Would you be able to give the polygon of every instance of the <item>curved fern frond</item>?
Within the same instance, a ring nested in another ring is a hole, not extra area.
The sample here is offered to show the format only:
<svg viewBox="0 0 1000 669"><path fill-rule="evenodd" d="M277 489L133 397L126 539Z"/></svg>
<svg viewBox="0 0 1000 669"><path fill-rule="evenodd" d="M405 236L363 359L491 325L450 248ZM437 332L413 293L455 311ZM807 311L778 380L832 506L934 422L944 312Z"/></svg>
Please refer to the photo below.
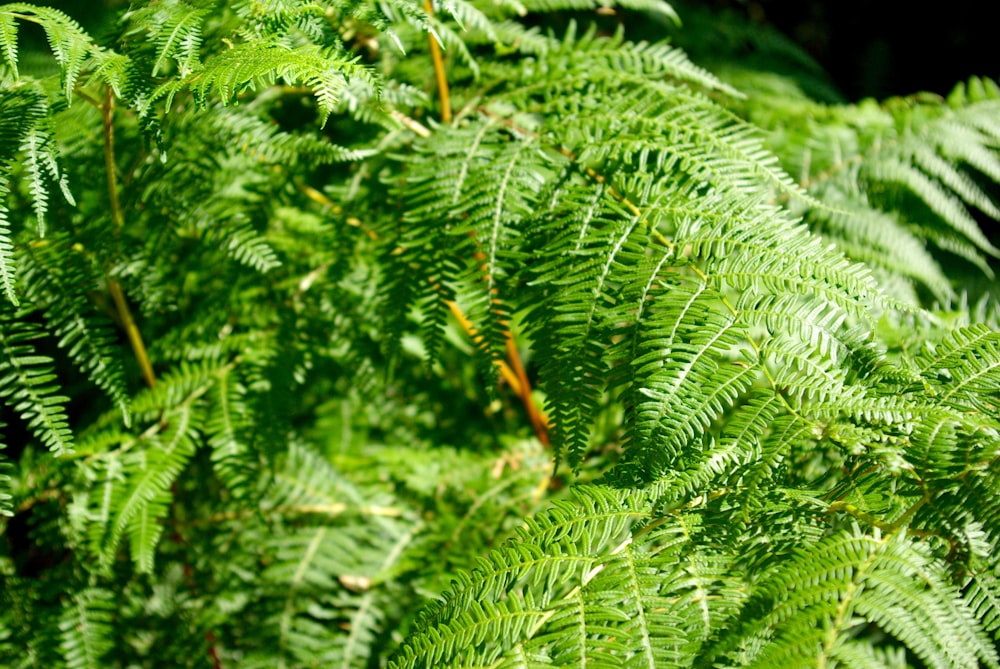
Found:
<svg viewBox="0 0 1000 669"><path fill-rule="evenodd" d="M0 278L8 300L17 305L15 290L15 269L7 200L10 194L9 186L16 154L24 154L23 164L40 237L45 235L45 215L48 209L49 182L58 183L67 201L73 204L64 176L60 174L49 106L44 95L33 86L23 86L12 89L0 89Z"/></svg>
<svg viewBox="0 0 1000 669"><path fill-rule="evenodd" d="M108 323L101 320L89 302L88 293L100 289L100 283L80 251L72 255L63 239L50 239L48 243L36 245L23 260L25 279L31 287L24 296L26 300L43 309L47 320L47 326L58 340L59 347L65 350L76 365L113 401L120 411L126 426L130 424L129 400L122 363L113 350L114 337Z"/></svg>
<svg viewBox="0 0 1000 669"><path fill-rule="evenodd" d="M441 666L461 661L470 666L487 666L515 646L515 642L529 640L541 634L549 621L560 627L568 623L565 616L556 615L561 602L575 603L579 590L605 569L599 557L626 549L629 527L643 514L623 503L625 496L614 491L589 488L575 490L573 503L556 504L545 516L530 521L511 544L494 552L469 575L463 575L444 599L424 613L418 626L390 664L393 669ZM599 620L608 615L608 606L596 606L593 610ZM618 623L628 619L624 616L614 616ZM504 645L496 644L498 638L505 640Z"/></svg>
<svg viewBox="0 0 1000 669"><path fill-rule="evenodd" d="M9 517L13 516L13 498L10 493L11 489L11 478L10 474L13 470L13 464L0 452L0 517ZM0 451L5 445L2 432L0 432ZM6 427L5 423L0 422L0 429Z"/></svg>
<svg viewBox="0 0 1000 669"><path fill-rule="evenodd" d="M127 19L136 26L135 32L144 32L146 37L155 47L155 59L150 73L154 77L161 76L172 67L176 68L178 74L183 78L200 66L204 19L212 12L209 8L194 6L182 1L163 4L155 7L142 7L128 12Z"/></svg>
<svg viewBox="0 0 1000 669"><path fill-rule="evenodd" d="M952 331L945 340L921 353L916 362L925 382L935 389L940 401L957 409L972 408L989 414L995 410L1000 379L1000 335L982 324Z"/></svg>
<svg viewBox="0 0 1000 669"><path fill-rule="evenodd" d="M212 364L198 367L183 366L174 375L161 378L155 389L142 393L133 403L134 416L138 423L149 421L153 423L140 435L111 434L105 442L115 450L98 455L95 490L88 496L92 515L89 530L89 545L103 571L111 570L122 541L127 537L133 561L140 572L152 572L155 554L173 498L172 487L197 450L199 436L205 425L201 398L214 384Z"/></svg>
<svg viewBox="0 0 1000 669"><path fill-rule="evenodd" d="M205 104L211 95L217 95L224 104L238 104L238 95L255 89L262 84L270 84L279 79L289 84L301 83L310 87L316 97L320 112L319 122L322 126L336 107L342 91L355 79L365 81L374 86L375 81L368 69L356 59L337 49L293 50L281 44L255 43L248 42L238 44L205 60L201 67L180 79L163 84L152 93L148 104L164 98L168 110L175 96L183 90L190 90L200 104Z"/></svg>
<svg viewBox="0 0 1000 669"><path fill-rule="evenodd" d="M36 437L48 448L57 454L70 453L73 449L73 438L64 406L68 398L58 394L60 387L54 383L56 379L52 358L39 354L33 342L42 338L43 334L39 327L31 322L18 319L6 308L0 308L0 395L23 419Z"/></svg>
<svg viewBox="0 0 1000 669"><path fill-rule="evenodd" d="M89 56L98 49L79 24L62 11L49 7L38 6L26 3L10 3L0 7L0 49L7 64L18 79L17 60L18 55L17 34L14 26L16 20L33 22L41 26L62 73L62 86L65 97L70 99Z"/></svg>

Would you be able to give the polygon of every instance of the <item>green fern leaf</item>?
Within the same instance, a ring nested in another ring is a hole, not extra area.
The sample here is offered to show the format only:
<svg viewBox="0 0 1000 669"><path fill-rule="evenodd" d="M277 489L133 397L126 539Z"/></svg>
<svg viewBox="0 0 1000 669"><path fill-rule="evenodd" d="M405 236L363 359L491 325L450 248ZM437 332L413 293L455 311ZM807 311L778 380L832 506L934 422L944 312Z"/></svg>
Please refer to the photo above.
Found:
<svg viewBox="0 0 1000 669"><path fill-rule="evenodd" d="M0 277L7 299L16 306L14 249L8 214L9 185L12 167L16 154L20 152L27 136L31 134L37 126L44 125L48 109L42 96L35 88L24 87L14 90L0 90ZM44 188L44 182L33 180L32 189L44 198L47 194ZM44 207L44 200L36 200L34 204L36 211Z"/></svg>
<svg viewBox="0 0 1000 669"><path fill-rule="evenodd" d="M23 260L25 280L30 287L25 296L26 300L44 310L48 328L58 339L58 346L65 350L73 361L117 406L126 425L130 424L129 400L122 363L113 350L114 337L109 323L102 322L94 313L88 299L88 292L96 289L100 284L80 252L74 252L62 239L50 239L48 243L36 245Z"/></svg>
<svg viewBox="0 0 1000 669"><path fill-rule="evenodd" d="M78 23L63 12L54 8L38 6L26 3L10 3L0 7L0 32L4 35L0 44L5 60L16 74L17 68L16 34L13 23L15 19L39 24L43 29L51 49L60 67L62 75L63 91L66 98L71 99L78 80L84 68L87 58L96 47Z"/></svg>
<svg viewBox="0 0 1000 669"><path fill-rule="evenodd" d="M374 84L374 80L369 72L357 59L335 51L321 51L292 50L280 44L248 43L239 44L206 60L200 68L176 81L163 84L152 93L150 103L165 97L168 109L174 97L182 90L190 89L200 103L204 104L210 95L218 95L224 104L238 103L238 96L264 83L270 83L279 78L289 83L302 83L311 86L319 104L321 126L336 107L342 92L354 78Z"/></svg>
<svg viewBox="0 0 1000 669"><path fill-rule="evenodd" d="M106 656L113 646L113 614L116 608L115 593L99 588L90 588L74 594L63 610L59 620L60 638L60 650L67 666L71 669L89 669L104 665Z"/></svg>
<svg viewBox="0 0 1000 669"><path fill-rule="evenodd" d="M13 315L5 308L0 314L0 390L0 397L4 398L28 425L36 437L48 448L57 454L70 453L73 449L73 439L64 406L69 398L57 394L60 389L54 382L56 378L52 359L38 354L31 342L42 337L42 333L37 326L29 322L12 319Z"/></svg>
<svg viewBox="0 0 1000 669"><path fill-rule="evenodd" d="M12 463L7 460L7 458L0 453L0 517L8 517L13 516L14 511L13 504L13 498L10 493L11 489L11 474L14 468ZM0 432L0 451L2 451L5 445L2 432ZM7 426L0 421L0 429Z"/></svg>

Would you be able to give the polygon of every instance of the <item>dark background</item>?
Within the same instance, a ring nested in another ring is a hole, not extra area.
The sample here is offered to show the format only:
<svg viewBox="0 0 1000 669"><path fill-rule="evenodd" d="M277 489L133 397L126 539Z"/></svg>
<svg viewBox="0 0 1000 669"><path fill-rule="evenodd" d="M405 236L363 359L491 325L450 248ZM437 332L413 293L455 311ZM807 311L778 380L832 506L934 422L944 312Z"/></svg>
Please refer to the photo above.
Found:
<svg viewBox="0 0 1000 669"><path fill-rule="evenodd" d="M1000 75L1000 23L994 16L1000 8L996 0L954 0L940 4L871 0L711 0L693 4L709 4L747 13L753 20L770 23L807 50L825 69L849 101L865 97L884 97L927 91L945 94L959 81L975 75L997 79Z"/></svg>

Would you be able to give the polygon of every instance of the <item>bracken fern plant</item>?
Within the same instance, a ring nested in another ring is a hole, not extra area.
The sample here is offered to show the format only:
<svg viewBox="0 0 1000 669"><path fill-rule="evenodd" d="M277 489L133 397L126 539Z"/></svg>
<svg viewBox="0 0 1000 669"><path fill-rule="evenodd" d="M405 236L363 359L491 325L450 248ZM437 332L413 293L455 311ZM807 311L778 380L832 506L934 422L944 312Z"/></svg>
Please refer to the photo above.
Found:
<svg viewBox="0 0 1000 669"><path fill-rule="evenodd" d="M13 667L661 668L666 667L997 667L1000 635L1000 302L991 280L997 250L982 229L1000 218L1000 86L972 78L944 98L928 94L849 105L804 53L765 27L654 0L153 0L96 11L86 30L59 9L23 3L0 4L0 292L0 666Z"/></svg>

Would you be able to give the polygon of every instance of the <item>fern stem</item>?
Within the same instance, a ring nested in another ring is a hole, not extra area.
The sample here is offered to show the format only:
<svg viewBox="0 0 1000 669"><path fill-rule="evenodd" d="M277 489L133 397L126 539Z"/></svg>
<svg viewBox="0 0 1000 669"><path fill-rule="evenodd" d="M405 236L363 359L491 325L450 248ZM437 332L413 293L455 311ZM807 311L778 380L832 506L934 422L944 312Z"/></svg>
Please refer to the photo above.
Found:
<svg viewBox="0 0 1000 669"><path fill-rule="evenodd" d="M435 35L429 32L428 37L430 50L441 107L441 119L443 123L450 124L452 119L449 90L442 52ZM425 0L425 9L429 17L434 16L433 0Z"/></svg>
<svg viewBox="0 0 1000 669"><path fill-rule="evenodd" d="M107 281L109 290L114 301L118 315L135 354L143 379L151 389L155 386L156 380L141 334L136 325L123 292L119 283L114 279L109 277Z"/></svg>
<svg viewBox="0 0 1000 669"><path fill-rule="evenodd" d="M497 359L496 364L501 375L516 395L524 401L525 397L530 398L530 386L522 385L522 377L513 370L506 360ZM447 301L448 308L470 338L477 344L482 338L475 327L463 312L458 304L453 301ZM528 411L531 419L532 411L536 412L544 437L538 435L542 443L548 445L547 430L547 418L532 404ZM535 425L534 419L532 420L533 428ZM516 364L520 365L519 357Z"/></svg>
<svg viewBox="0 0 1000 669"><path fill-rule="evenodd" d="M396 110L390 110L390 116L404 127L413 132L422 138L430 137L431 131L425 126L418 121Z"/></svg>
<svg viewBox="0 0 1000 669"><path fill-rule="evenodd" d="M114 113L114 95L109 87L105 92L105 100L101 108L102 114L104 134L104 157L109 199L110 212L113 226L116 233L120 231L123 226L123 216L122 216L116 176L113 121Z"/></svg>
<svg viewBox="0 0 1000 669"><path fill-rule="evenodd" d="M640 221L643 214L642 209L609 183L606 176L588 166L583 168L584 173L598 184L607 185L606 192ZM751 335L746 334L746 339L760 362L760 367L769 384L785 407L792 415L801 418L800 414L780 391L776 380L761 357L761 347ZM483 107L478 107L478 111L491 118L496 119L520 134L529 137L541 137L538 133L532 132L519 127L511 121ZM655 228L649 227L649 233L654 241L670 250L675 252L676 245ZM577 165L577 156L571 150L557 144L555 150ZM709 285L709 276L694 264L688 264L689 269L705 284ZM722 303L734 318L739 318L739 312L725 295L720 295Z"/></svg>
<svg viewBox="0 0 1000 669"><path fill-rule="evenodd" d="M537 407L531 395L531 386L524 367L522 363L516 343L508 328L506 335L506 351L509 364L519 381L521 391L519 395L524 405L535 434L546 448L549 444L547 419Z"/></svg>
<svg viewBox="0 0 1000 669"><path fill-rule="evenodd" d="M123 228L123 218L117 184L115 163L113 118L114 114L114 96L109 86L105 91L105 100L101 108L104 132L104 157L110 209L113 229L116 234ZM108 277L107 282L109 291L115 304L117 314L129 340L140 368L141 373L148 387L153 388L157 382L140 332L135 322L120 284L114 278Z"/></svg>
<svg viewBox="0 0 1000 669"><path fill-rule="evenodd" d="M524 405L533 429L536 435L546 448L550 445L547 420L534 403L531 393L531 385L520 357L519 352L508 323L502 323L505 331L505 347L507 358L508 368L518 380L512 387ZM488 274L489 268L489 263L484 252L476 250L474 256L479 262L483 263L482 268L484 275ZM497 289L493 288L492 302L499 305L500 301Z"/></svg>
<svg viewBox="0 0 1000 669"><path fill-rule="evenodd" d="M531 386L512 335L508 329L506 333L506 344L507 362L499 359L496 363L502 376L523 403L534 432L543 445L547 447L551 444L548 434L549 425L547 417L536 405L531 395ZM442 120L447 123L451 121L451 113L448 95L447 83L438 46L434 38L430 35L432 54L438 54L434 61L442 104ZM454 301L448 301L448 308L474 342L478 340L479 336L475 328ZM403 125L421 137L428 137L432 133L418 122L394 110L392 116ZM427 0L425 8L432 14L433 9L431 0ZM477 251L477 259L484 260L485 256Z"/></svg>

